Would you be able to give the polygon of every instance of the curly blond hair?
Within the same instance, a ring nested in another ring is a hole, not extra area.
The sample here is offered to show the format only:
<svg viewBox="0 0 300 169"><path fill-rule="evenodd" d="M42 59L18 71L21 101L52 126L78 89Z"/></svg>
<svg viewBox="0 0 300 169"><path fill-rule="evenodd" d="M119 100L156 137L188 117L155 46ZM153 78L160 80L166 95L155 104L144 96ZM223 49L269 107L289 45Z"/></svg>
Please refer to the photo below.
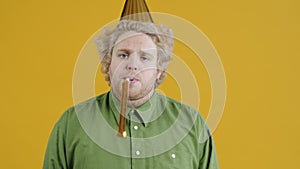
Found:
<svg viewBox="0 0 300 169"><path fill-rule="evenodd" d="M159 26L152 23L125 20L121 20L118 24L114 29L108 28L103 29L100 36L95 39L95 43L97 47L101 62L102 67L101 70L104 75L105 75L105 79L110 86L110 77L108 73L111 62L113 48L115 44L117 39L123 34L128 31L132 31L145 34L151 37L153 41L157 47L157 59L158 57L157 64L158 70L162 72L160 78L156 80L155 88L157 87L162 83L166 76L166 72L165 71L172 57L174 42L173 32L171 28L168 28L164 26Z"/></svg>

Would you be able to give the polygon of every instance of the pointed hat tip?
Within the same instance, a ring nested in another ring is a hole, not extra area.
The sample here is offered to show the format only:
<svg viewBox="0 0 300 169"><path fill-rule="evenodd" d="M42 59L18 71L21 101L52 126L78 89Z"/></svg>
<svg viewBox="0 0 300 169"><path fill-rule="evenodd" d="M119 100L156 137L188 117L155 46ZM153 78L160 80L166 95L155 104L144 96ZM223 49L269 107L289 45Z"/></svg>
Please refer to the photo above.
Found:
<svg viewBox="0 0 300 169"><path fill-rule="evenodd" d="M145 1L146 0L126 0L124 6L121 16L120 20L129 20L145 22L152 22L153 24L153 20L150 14L149 10Z"/></svg>

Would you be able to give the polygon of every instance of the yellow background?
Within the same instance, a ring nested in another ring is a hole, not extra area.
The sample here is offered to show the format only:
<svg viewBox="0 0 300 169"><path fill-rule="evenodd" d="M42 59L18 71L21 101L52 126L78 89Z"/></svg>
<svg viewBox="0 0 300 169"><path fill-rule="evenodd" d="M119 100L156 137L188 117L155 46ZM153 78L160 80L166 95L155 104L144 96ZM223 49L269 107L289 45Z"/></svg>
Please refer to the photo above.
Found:
<svg viewBox="0 0 300 169"><path fill-rule="evenodd" d="M185 18L201 29L210 39L216 48L222 60L227 78L227 101L223 116L214 136L221 168L228 169L249 169L258 168L265 169L286 168L290 169L299 168L300 152L300 144L299 77L299 35L300 31L299 12L299 1L268 0L147 0L150 11L170 13ZM41 168L48 138L53 125L65 110L72 105L72 78L74 66L78 55L86 40L96 31L107 23L119 17L125 0L112 0L108 1L92 0L54 0L50 1L30 0L0 1L0 64L1 116L0 120L1 144L1 168L18 169L33 169ZM102 83L96 82L101 85L96 93L106 90L107 86ZM209 107L209 101L204 101L203 110L204 114Z"/></svg>

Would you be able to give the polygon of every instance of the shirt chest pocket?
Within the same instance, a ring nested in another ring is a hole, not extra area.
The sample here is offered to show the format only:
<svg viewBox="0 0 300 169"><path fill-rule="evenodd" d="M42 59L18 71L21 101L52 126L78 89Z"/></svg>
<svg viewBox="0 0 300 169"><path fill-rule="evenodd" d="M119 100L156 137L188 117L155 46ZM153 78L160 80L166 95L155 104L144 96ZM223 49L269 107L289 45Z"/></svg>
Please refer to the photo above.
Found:
<svg viewBox="0 0 300 169"><path fill-rule="evenodd" d="M197 169L197 161L194 156L190 153L185 151L186 150L180 151L181 150L177 150L175 151L169 151L162 154L158 155L154 157L154 163L155 169L159 168L166 169Z"/></svg>

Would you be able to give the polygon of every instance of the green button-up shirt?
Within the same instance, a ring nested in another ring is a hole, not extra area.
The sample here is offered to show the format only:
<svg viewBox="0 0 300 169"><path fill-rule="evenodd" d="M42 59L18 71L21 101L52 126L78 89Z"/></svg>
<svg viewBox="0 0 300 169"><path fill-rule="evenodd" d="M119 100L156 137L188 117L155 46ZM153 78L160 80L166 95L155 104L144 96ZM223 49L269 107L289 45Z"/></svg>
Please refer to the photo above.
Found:
<svg viewBox="0 0 300 169"><path fill-rule="evenodd" d="M117 136L119 117L119 101L114 96L111 91L79 104L67 110L62 116L56 124L51 134L47 148L44 161L43 169L149 169L218 169L218 164L215 149L211 135L204 120L197 111L190 107L165 96L156 93L145 103L137 108L128 108L126 124L127 138L122 138Z"/></svg>

